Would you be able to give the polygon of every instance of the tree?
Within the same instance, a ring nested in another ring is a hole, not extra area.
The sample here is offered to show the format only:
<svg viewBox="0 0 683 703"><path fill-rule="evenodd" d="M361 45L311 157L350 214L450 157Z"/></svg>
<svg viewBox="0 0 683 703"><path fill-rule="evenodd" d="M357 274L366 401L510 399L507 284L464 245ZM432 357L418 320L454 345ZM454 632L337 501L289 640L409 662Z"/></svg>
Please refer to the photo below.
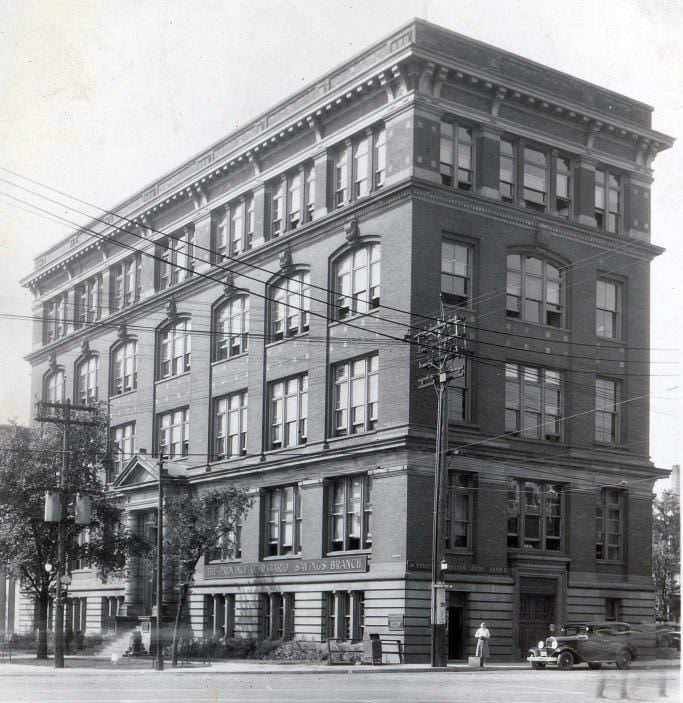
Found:
<svg viewBox="0 0 683 703"><path fill-rule="evenodd" d="M680 497L670 490L666 490L660 497L655 496L653 503L653 577L655 585L656 609L657 620L671 620L672 595L681 587L677 582L680 572Z"/></svg>
<svg viewBox="0 0 683 703"><path fill-rule="evenodd" d="M47 620L49 603L55 592L56 569L46 570L45 565L57 563L58 524L44 521L45 491L56 489L62 464L62 429L46 423L31 429L14 425L0 445L0 561L5 562L20 580L22 590L35 598L38 629L37 658L47 658ZM118 528L121 511L106 490L107 436L106 419L98 415L95 426L73 426L71 430L68 468L63 479L66 497L65 536L65 551L68 563L78 560L91 565L103 580L124 568L128 551L144 550L144 544ZM75 493L88 494L92 499L92 521L87 527L76 524L74 517Z"/></svg>
<svg viewBox="0 0 683 703"><path fill-rule="evenodd" d="M179 631L196 567L200 559L210 550L219 548L225 559L232 554L241 521L252 502L245 491L231 485L221 489L215 489L192 495L180 494L167 497L165 503L165 524L167 528L164 545L165 557L171 561L180 593L177 605L172 644L172 662L176 667Z"/></svg>

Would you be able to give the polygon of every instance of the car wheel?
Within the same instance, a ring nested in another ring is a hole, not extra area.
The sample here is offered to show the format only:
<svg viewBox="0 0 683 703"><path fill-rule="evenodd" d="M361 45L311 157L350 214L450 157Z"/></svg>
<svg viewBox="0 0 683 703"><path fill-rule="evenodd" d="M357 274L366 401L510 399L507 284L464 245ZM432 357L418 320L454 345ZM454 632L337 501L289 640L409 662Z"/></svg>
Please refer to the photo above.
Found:
<svg viewBox="0 0 683 703"><path fill-rule="evenodd" d="M598 662L588 662L588 667L593 670L597 670L601 669L602 665L602 663Z"/></svg>
<svg viewBox="0 0 683 703"><path fill-rule="evenodd" d="M617 653L615 662L618 669L629 669L631 665L632 659L631 653L628 650L624 649Z"/></svg>
<svg viewBox="0 0 683 703"><path fill-rule="evenodd" d="M574 658L571 652L567 651L563 651L558 655L557 663L558 669L565 670L570 670L573 666L574 662Z"/></svg>
<svg viewBox="0 0 683 703"><path fill-rule="evenodd" d="M546 668L546 664L543 662L532 662L532 669L541 670Z"/></svg>

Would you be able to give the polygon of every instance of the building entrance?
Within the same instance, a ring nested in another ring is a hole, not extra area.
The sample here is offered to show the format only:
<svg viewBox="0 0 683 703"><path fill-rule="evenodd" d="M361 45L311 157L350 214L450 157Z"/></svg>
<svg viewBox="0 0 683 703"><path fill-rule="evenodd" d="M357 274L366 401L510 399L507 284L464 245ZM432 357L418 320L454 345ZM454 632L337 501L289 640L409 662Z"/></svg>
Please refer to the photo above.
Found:
<svg viewBox="0 0 683 703"><path fill-rule="evenodd" d="M448 617L448 659L462 659L466 657L465 646L465 635L464 631L465 609L465 593L449 592Z"/></svg>
<svg viewBox="0 0 683 703"><path fill-rule="evenodd" d="M153 606L156 604L156 550L157 520L156 511L149 511L139 516L139 533L153 548L140 558L140 570L139 574L140 582L141 608L141 615L151 615Z"/></svg>
<svg viewBox="0 0 683 703"><path fill-rule="evenodd" d="M548 579L542 580L538 579L547 583L536 585L537 592L520 592L520 603L518 637L518 644L521 657L526 658L529 648L535 645L539 640L543 640L548 636L549 626L555 619L555 603L554 582ZM553 589L551 593L537 591Z"/></svg>

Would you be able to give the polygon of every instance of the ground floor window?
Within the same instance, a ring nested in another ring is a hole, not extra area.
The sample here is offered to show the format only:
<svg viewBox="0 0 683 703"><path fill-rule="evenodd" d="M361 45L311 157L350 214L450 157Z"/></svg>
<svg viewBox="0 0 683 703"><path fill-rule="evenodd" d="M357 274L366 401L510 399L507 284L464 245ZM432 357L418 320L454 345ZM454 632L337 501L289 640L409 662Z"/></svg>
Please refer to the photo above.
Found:
<svg viewBox="0 0 683 703"><path fill-rule="evenodd" d="M235 594L229 593L224 594L204 594L203 621L203 634L205 638L212 638L216 639L231 638L235 637L235 626L236 598Z"/></svg>
<svg viewBox="0 0 683 703"><path fill-rule="evenodd" d="M623 604L621 598L605 598L605 620L610 621L621 621L623 618Z"/></svg>
<svg viewBox="0 0 683 703"><path fill-rule="evenodd" d="M261 619L260 635L262 639L281 640L287 640L292 638L294 633L294 610L295 604L294 593L265 593L260 595Z"/></svg>
<svg viewBox="0 0 683 703"><path fill-rule="evenodd" d="M105 632L115 632L116 617L122 613L124 602L124 596L103 596L101 599L101 629Z"/></svg>
<svg viewBox="0 0 683 703"><path fill-rule="evenodd" d="M323 621L323 639L362 640L364 635L365 625L365 594L361 591L336 591L325 594L325 613Z"/></svg>

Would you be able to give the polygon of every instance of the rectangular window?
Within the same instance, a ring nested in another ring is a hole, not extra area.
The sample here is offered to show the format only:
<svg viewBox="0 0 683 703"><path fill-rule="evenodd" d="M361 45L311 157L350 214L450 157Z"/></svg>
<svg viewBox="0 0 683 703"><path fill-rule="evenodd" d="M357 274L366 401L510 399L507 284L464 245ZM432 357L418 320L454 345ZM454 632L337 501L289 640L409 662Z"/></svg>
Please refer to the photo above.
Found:
<svg viewBox="0 0 683 703"><path fill-rule="evenodd" d="M472 520L474 493L473 477L467 474L451 471L448 477L448 489L446 521L446 550L470 550L472 546Z"/></svg>
<svg viewBox="0 0 683 703"><path fill-rule="evenodd" d="M619 339L621 336L621 287L618 282L605 279L598 279L596 285L596 335L602 337L612 339Z"/></svg>
<svg viewBox="0 0 683 703"><path fill-rule="evenodd" d="M455 186L461 189L470 190L472 186L473 168L472 133L470 129L442 120L441 125L440 152L440 169L442 184L449 186Z"/></svg>
<svg viewBox="0 0 683 703"><path fill-rule="evenodd" d="M595 173L595 215L597 227L608 232L617 233L620 227L621 207L621 185L619 176L604 170L597 169Z"/></svg>
<svg viewBox="0 0 683 703"><path fill-rule="evenodd" d="M307 440L307 417L308 375L304 374L270 384L270 449L275 449L299 446L305 444Z"/></svg>
<svg viewBox="0 0 683 703"><path fill-rule="evenodd" d="M156 280L157 292L178 284L190 278L194 269L194 227L186 227L181 232L171 236L164 237L156 243Z"/></svg>
<svg viewBox="0 0 683 703"><path fill-rule="evenodd" d="M116 395L133 390L137 388L137 343L134 339L122 342L114 351L113 358L112 394Z"/></svg>
<svg viewBox="0 0 683 703"><path fill-rule="evenodd" d="M357 314L365 314L374 309L378 308L380 303L380 264L381 252L379 243L366 246L355 248L340 258L335 265L336 295L336 306L335 315L336 319L342 320Z"/></svg>
<svg viewBox="0 0 683 703"><path fill-rule="evenodd" d="M505 418L506 432L513 433L526 438L542 439L558 442L561 437L561 428L562 404L561 387L562 377L559 371L507 363L506 368Z"/></svg>
<svg viewBox="0 0 683 703"><path fill-rule="evenodd" d="M270 233L272 238L278 237L283 231L284 203L283 179L279 178L275 182L271 184L271 228Z"/></svg>
<svg viewBox="0 0 683 703"><path fill-rule="evenodd" d="M523 198L525 207L541 211L545 210L547 201L547 157L544 152L531 148L525 147L523 150Z"/></svg>
<svg viewBox="0 0 683 703"><path fill-rule="evenodd" d="M509 254L507 260L506 315L513 318L519 318L529 322L561 328L563 321L562 297L563 293L563 277L559 268L546 261L534 257L517 254Z"/></svg>
<svg viewBox="0 0 683 703"><path fill-rule="evenodd" d="M298 272L284 278L271 289L270 312L271 341L276 341L308 332L310 323L310 274L306 272Z"/></svg>
<svg viewBox="0 0 683 703"><path fill-rule="evenodd" d="M288 486L264 490L264 501L264 556L269 557L297 554L301 553L301 529L302 523L300 490L298 486Z"/></svg>
<svg viewBox="0 0 683 703"><path fill-rule="evenodd" d="M508 482L506 506L507 522L508 548L522 548L561 551L563 547L563 522L564 512L563 489L561 485L513 479Z"/></svg>
<svg viewBox="0 0 683 703"><path fill-rule="evenodd" d="M370 431L375 428L378 417L378 373L379 357L377 353L368 356L337 364L334 368L334 420L333 435L342 436Z"/></svg>
<svg viewBox="0 0 683 703"><path fill-rule="evenodd" d="M314 218L315 210L315 166L312 164L306 168L305 185L306 220L311 222Z"/></svg>
<svg viewBox="0 0 683 703"><path fill-rule="evenodd" d="M623 603L621 598L605 598L605 621L623 621Z"/></svg>
<svg viewBox="0 0 683 703"><path fill-rule="evenodd" d="M141 266L141 254L128 258L110 269L110 304L112 312L118 311L131 305L139 300L141 296L141 287L142 283L141 278L142 273Z"/></svg>
<svg viewBox="0 0 683 703"><path fill-rule="evenodd" d="M247 391L241 391L218 398L214 400L213 449L214 460L221 460L227 458L232 458L245 455L247 450L247 430L248 396Z"/></svg>
<svg viewBox="0 0 683 703"><path fill-rule="evenodd" d="M183 408L163 413L158 416L158 437L159 455L167 457L171 459L187 456L189 452L189 408Z"/></svg>
<svg viewBox="0 0 683 703"><path fill-rule="evenodd" d="M229 211L229 205L228 207L219 209L217 212L213 213L212 222L212 232L214 264L221 264L226 260L229 252L229 236L230 232Z"/></svg>
<svg viewBox="0 0 683 703"><path fill-rule="evenodd" d="M62 294L45 304L44 309L44 315L45 319L44 328L44 343L50 343L64 336L67 331L67 313L66 309L67 303L67 294ZM78 321L75 316L74 321L74 326L78 327Z"/></svg>
<svg viewBox="0 0 683 703"><path fill-rule="evenodd" d="M261 617L260 634L263 639L280 640L287 640L292 638L294 633L294 593L261 593L260 598Z"/></svg>
<svg viewBox="0 0 683 703"><path fill-rule="evenodd" d="M248 194L246 197L246 235L245 250L252 250L255 227L254 198L252 194Z"/></svg>
<svg viewBox="0 0 683 703"><path fill-rule="evenodd" d="M460 306L467 306L471 298L471 247L445 240L442 243L441 270L441 291L445 304Z"/></svg>
<svg viewBox="0 0 683 703"><path fill-rule="evenodd" d="M508 140L501 139L500 144L500 149L499 184L501 199L506 202L513 202L515 198L515 174L514 143Z"/></svg>
<svg viewBox="0 0 683 703"><path fill-rule="evenodd" d="M215 329L214 348L214 361L220 361L248 351L249 329L249 297L245 295L239 295L228 300L217 307L214 314Z"/></svg>
<svg viewBox="0 0 683 703"><path fill-rule="evenodd" d="M365 593L361 591L340 591L326 593L325 604L325 614L323 632L323 639L332 639L358 641L363 640L365 629Z"/></svg>
<svg viewBox="0 0 683 703"><path fill-rule="evenodd" d="M603 561L621 561L623 557L622 551L623 525L624 512L623 508L624 500L624 493L618 489L608 488L602 488L596 506L596 559Z"/></svg>
<svg viewBox="0 0 683 703"><path fill-rule="evenodd" d="M375 188L379 188L384 185L386 176L386 130L382 127L376 132L374 146L375 153L374 160L374 169L375 167L374 182Z"/></svg>
<svg viewBox="0 0 683 703"><path fill-rule="evenodd" d="M341 207L346 203L348 190L348 150L347 145L339 148L335 156L334 175L335 207Z"/></svg>
<svg viewBox="0 0 683 703"><path fill-rule="evenodd" d="M191 367L191 320L181 320L176 323L163 329L159 336L159 349L158 378L163 379L190 371Z"/></svg>
<svg viewBox="0 0 683 703"><path fill-rule="evenodd" d="M572 186L571 177L571 163L569 159L561 156L554 156L555 176L555 211L557 215L568 218L571 212L571 190Z"/></svg>
<svg viewBox="0 0 683 703"><path fill-rule="evenodd" d="M354 185L354 197L357 198L363 197L368 194L369 190L369 138L365 137L357 142L354 149L353 169Z"/></svg>
<svg viewBox="0 0 683 703"><path fill-rule="evenodd" d="M619 442L620 423L619 406L620 385L618 381L597 377L595 383L595 442L614 444Z"/></svg>
<svg viewBox="0 0 683 703"><path fill-rule="evenodd" d="M77 364L77 394L78 402L83 405L96 402L98 398L98 384L99 358L96 356L91 356Z"/></svg>
<svg viewBox="0 0 683 703"><path fill-rule="evenodd" d="M240 524L225 524L225 510L223 505L216 511L215 518L215 524L220 530L220 534L214 546L207 551L207 561L233 561L240 560L242 556L242 528ZM228 528L226 533L223 529Z"/></svg>
<svg viewBox="0 0 683 703"><path fill-rule="evenodd" d="M328 504L328 519L327 523L328 537L328 552L365 550L372 548L372 521L371 478L366 475L347 476L331 480L327 486Z"/></svg>
<svg viewBox="0 0 683 703"><path fill-rule="evenodd" d="M289 225L291 229L297 228L302 220L301 207L302 179L302 173L298 172L288 177L288 203Z"/></svg>
<svg viewBox="0 0 683 703"><path fill-rule="evenodd" d="M246 250L245 241L245 220L244 216L245 204L243 198L230 205L230 252L232 256L237 256Z"/></svg>
<svg viewBox="0 0 683 703"><path fill-rule="evenodd" d="M135 421L122 425L111 428L111 474L108 481L112 481L122 470L127 464L133 456L135 451Z"/></svg>

